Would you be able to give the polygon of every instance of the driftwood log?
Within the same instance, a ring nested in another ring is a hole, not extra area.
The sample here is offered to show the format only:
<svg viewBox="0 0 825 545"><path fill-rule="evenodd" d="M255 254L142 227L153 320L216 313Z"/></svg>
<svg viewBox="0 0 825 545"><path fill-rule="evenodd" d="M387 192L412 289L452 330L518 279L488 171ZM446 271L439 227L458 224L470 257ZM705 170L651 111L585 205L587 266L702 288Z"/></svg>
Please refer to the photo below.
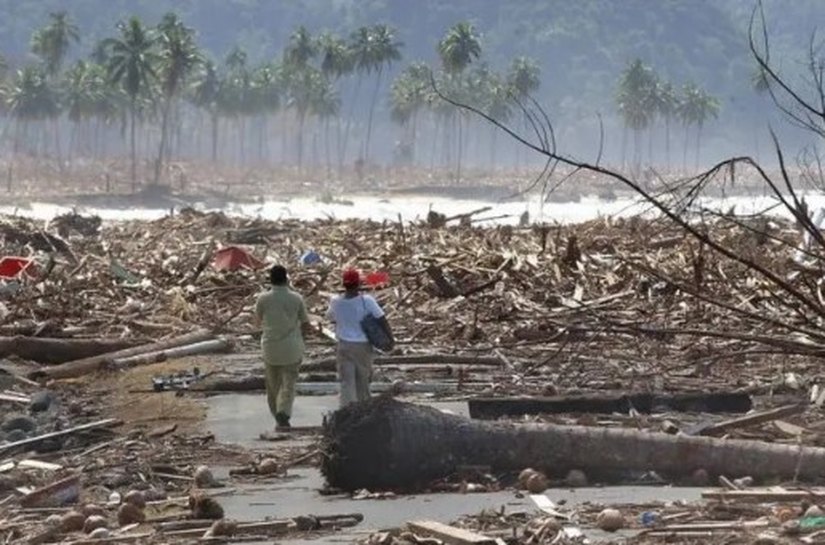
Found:
<svg viewBox="0 0 825 545"><path fill-rule="evenodd" d="M742 440L726 440L704 437L679 436L625 429L477 421L444 413L433 408L400 402L387 397L379 397L365 403L352 405L335 413L324 428L324 452L322 471L330 486L346 490L416 489L455 473L460 466L489 466L496 472L519 471L530 466L553 475L563 475L571 469L582 469L589 475L602 477L628 471L655 471L661 475L676 478L704 469L709 475L752 476L757 479L798 477L805 481L825 476L825 448L784 445Z"/></svg>
<svg viewBox="0 0 825 545"><path fill-rule="evenodd" d="M95 356L75 359L50 368L38 370L30 374L30 378L36 379L45 377L55 379L74 378L96 372L113 364L117 360L154 352L158 352L182 346L210 340L214 337L213 333L203 330L194 332L166 339L153 343L117 351L111 351Z"/></svg>
<svg viewBox="0 0 825 545"><path fill-rule="evenodd" d="M744 413L752 409L752 400L747 392L714 392L712 393L676 393L660 394L640 393L607 395L603 394L587 395L540 397L516 397L476 398L468 400L469 414L473 419L494 419L502 417L515 417L527 415L566 413L628 413L632 409L644 414L662 411L717 413Z"/></svg>
<svg viewBox="0 0 825 545"><path fill-rule="evenodd" d="M59 364L74 360L91 357L135 346L140 341L125 339L75 339L15 336L11 337L0 337L0 358L13 356L43 364Z"/></svg>

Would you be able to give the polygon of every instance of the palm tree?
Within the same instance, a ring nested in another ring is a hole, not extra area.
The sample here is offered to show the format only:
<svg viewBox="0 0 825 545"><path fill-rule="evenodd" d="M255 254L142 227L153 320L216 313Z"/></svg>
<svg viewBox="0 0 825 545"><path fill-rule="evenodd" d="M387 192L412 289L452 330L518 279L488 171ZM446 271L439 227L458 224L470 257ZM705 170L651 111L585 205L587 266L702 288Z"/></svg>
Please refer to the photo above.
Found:
<svg viewBox="0 0 825 545"><path fill-rule="evenodd" d="M217 152L219 121L219 115L220 111L219 104L222 83L214 63L207 59L202 65L199 73L192 88L192 93L191 100L198 107L208 112L211 123L211 159L213 162L217 160Z"/></svg>
<svg viewBox="0 0 825 545"><path fill-rule="evenodd" d="M657 81L653 97L655 108L655 113L659 115L664 121L665 127L665 147L666 163L669 168L670 165L670 131L671 123L678 114L680 106L679 97L673 85L669 82Z"/></svg>
<svg viewBox="0 0 825 545"><path fill-rule="evenodd" d="M540 69L536 61L527 57L521 56L514 59L510 65L507 76L507 84L511 92L510 99L516 103L521 103L524 99L538 90L540 86ZM518 146L516 153L516 158L517 166L521 164L523 150L522 146ZM526 116L522 116L522 127L525 131L529 131L529 121ZM493 126L493 139L494 141L498 130Z"/></svg>
<svg viewBox="0 0 825 545"><path fill-rule="evenodd" d="M121 88L129 98L130 124L131 172L132 190L136 190L137 179L136 166L136 142L135 137L138 99L142 94L149 94L153 82L157 80L156 66L158 58L155 34L145 27L138 17L132 17L127 21L118 23L117 27L120 32L120 38L108 38L103 47L108 57L108 71L111 82Z"/></svg>
<svg viewBox="0 0 825 545"><path fill-rule="evenodd" d="M294 67L301 68L306 66L318 55L318 45L309 32L304 26L300 26L290 37L289 42L284 52L284 62L289 65Z"/></svg>
<svg viewBox="0 0 825 545"><path fill-rule="evenodd" d="M304 142L304 131L307 114L311 113L311 109L316 101L322 87L328 85L327 81L319 70L312 66L306 65L302 67L293 65L284 65L284 76L288 98L288 106L295 111L298 122L297 142L298 162L298 167L303 168Z"/></svg>
<svg viewBox="0 0 825 545"><path fill-rule="evenodd" d="M685 148L683 160L686 164L688 133L689 127L696 124L695 160L695 164L698 169L701 141L701 135L704 124L709 119L718 117L720 106L718 100L699 87L695 84L691 82L686 84L683 88L683 97L681 103L680 116L686 128L685 143Z"/></svg>
<svg viewBox="0 0 825 545"><path fill-rule="evenodd" d="M391 119L410 131L408 142L409 150L409 160L413 161L415 157L415 151L417 139L417 120L420 110L426 106L428 102L431 70L427 64L422 62L410 64L396 79L391 86L390 102L391 106Z"/></svg>
<svg viewBox="0 0 825 545"><path fill-rule="evenodd" d="M254 109L254 95L252 87L252 75L247 64L247 52L236 45L228 54L225 62L227 74L220 91L218 105L224 114L235 119L237 123L240 160L246 159L246 128L245 119Z"/></svg>
<svg viewBox="0 0 825 545"><path fill-rule="evenodd" d="M58 93L50 84L47 76L42 69L36 66L27 66L17 72L14 79L5 90L4 95L5 105L15 122L14 154L17 154L22 129L24 138L28 136L28 124L33 121L43 121L58 116L60 112L60 106ZM12 176L10 171L8 178L8 190L11 191Z"/></svg>
<svg viewBox="0 0 825 545"><path fill-rule="evenodd" d="M78 60L65 74L63 85L63 100L68 118L73 124L68 153L71 154L76 144L78 133L84 124L109 109L101 106L105 104L110 105L110 87L106 79L105 69L100 65L82 60Z"/></svg>
<svg viewBox="0 0 825 545"><path fill-rule="evenodd" d="M264 146L268 147L267 129L269 124L270 116L277 112L281 102L282 82L280 76L280 67L272 64L266 64L254 70L252 76L252 99L255 104L252 108L259 117L259 142L258 151L259 159L264 159Z"/></svg>
<svg viewBox="0 0 825 545"><path fill-rule="evenodd" d="M624 122L625 128L634 131L634 167L637 172L641 165L641 134L653 121L655 114L654 104L657 78L653 70L639 59L635 59L626 68L621 75L616 96L617 109ZM624 160L624 144L623 146L623 162Z"/></svg>
<svg viewBox="0 0 825 545"><path fill-rule="evenodd" d="M327 79L336 82L345 76L351 75L355 68L355 61L351 50L344 40L328 32L322 34L318 40L319 53L321 57L321 71ZM336 116L339 121L336 125L337 131L337 141L336 150L339 169L343 167L344 153L343 141L340 134L340 119ZM352 115L350 115L347 122L347 136ZM354 108L355 100L352 101Z"/></svg>
<svg viewBox="0 0 825 545"><path fill-rule="evenodd" d="M448 30L444 37L439 42L437 48L444 72L448 75L447 82L457 88L462 87L461 77L468 66L481 55L481 43L473 25L468 22L459 22ZM461 167L463 151L462 139L462 119L453 113L452 115L453 123L458 123L457 180L461 178Z"/></svg>
<svg viewBox="0 0 825 545"><path fill-rule="evenodd" d="M369 29L366 42L359 42L360 49L356 50L356 60L358 67L367 73L376 72L375 86L369 109L366 138L364 145L363 156L364 160L369 160L371 138L374 112L382 81L383 70L402 58L400 50L403 44L395 38L395 30L390 26L383 24L377 24Z"/></svg>
<svg viewBox="0 0 825 545"><path fill-rule="evenodd" d="M65 11L49 13L49 23L34 33L31 40L31 46L33 53L40 57L44 64L47 74L51 77L56 76L60 70L71 45L79 41L79 29L71 20Z"/></svg>
<svg viewBox="0 0 825 545"><path fill-rule="evenodd" d="M169 156L168 145L168 125L170 114L173 104L181 89L187 82L202 61L202 57L195 42L195 31L185 26L176 14L170 12L165 15L157 28L158 54L158 75L163 102L161 114L161 135L157 159L155 163L154 178L154 183L158 184L165 154Z"/></svg>
<svg viewBox="0 0 825 545"><path fill-rule="evenodd" d="M541 71L536 61L527 57L521 56L516 58L511 62L507 76L507 83L517 96L524 97L536 92L539 88L541 83Z"/></svg>
<svg viewBox="0 0 825 545"><path fill-rule="evenodd" d="M468 65L481 56L481 47L480 40L473 25L468 22L460 22L449 29L437 46L438 53L445 71L451 74L461 74Z"/></svg>
<svg viewBox="0 0 825 545"><path fill-rule="evenodd" d="M324 123L324 141L325 157L328 176L331 171L331 158L329 136L330 138L330 121L338 116L340 112L341 103L340 96L328 78L321 78L313 90L310 107L311 113Z"/></svg>

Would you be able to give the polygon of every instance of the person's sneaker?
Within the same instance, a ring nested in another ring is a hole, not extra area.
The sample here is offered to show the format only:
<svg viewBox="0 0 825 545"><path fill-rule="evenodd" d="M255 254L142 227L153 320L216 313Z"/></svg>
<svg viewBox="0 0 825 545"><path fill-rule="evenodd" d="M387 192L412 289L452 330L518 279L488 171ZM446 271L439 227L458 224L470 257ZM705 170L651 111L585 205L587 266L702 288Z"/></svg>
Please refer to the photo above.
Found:
<svg viewBox="0 0 825 545"><path fill-rule="evenodd" d="M275 416L277 426L276 427L277 431L289 430L291 427L290 421L290 417L283 413L277 413Z"/></svg>

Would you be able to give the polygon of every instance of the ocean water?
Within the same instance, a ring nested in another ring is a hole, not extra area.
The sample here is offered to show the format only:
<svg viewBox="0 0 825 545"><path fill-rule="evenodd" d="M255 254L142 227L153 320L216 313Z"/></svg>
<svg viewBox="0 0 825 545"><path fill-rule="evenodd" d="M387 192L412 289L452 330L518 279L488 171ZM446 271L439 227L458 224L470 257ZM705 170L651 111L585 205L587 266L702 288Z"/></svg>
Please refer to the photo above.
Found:
<svg viewBox="0 0 825 545"><path fill-rule="evenodd" d="M595 196L586 196L575 202L557 202L541 203L537 198L499 203L479 200L465 200L434 196L388 197L369 195L350 196L350 203L323 203L311 198L296 198L285 201L270 200L254 204L229 203L221 208L194 207L205 211L220 210L228 215L272 220L285 219L313 220L320 219L370 219L376 221L416 221L424 219L431 209L451 217L487 207L491 209L473 216L474 224L518 224L521 215L528 211L530 221L565 224L576 223L604 217L626 217L653 212L652 206L638 199L626 198L603 200ZM16 215L45 220L74 209L80 213L99 215L104 221L125 220L153 220L169 215L170 209L74 207L47 203L33 202L25 207L0 206L0 214ZM752 214L763 213L784 217L791 217L790 213L773 197L738 196L723 198L708 198L698 201L698 206L717 211L727 211L733 208L737 214ZM808 193L805 198L812 212L825 206L825 195Z"/></svg>

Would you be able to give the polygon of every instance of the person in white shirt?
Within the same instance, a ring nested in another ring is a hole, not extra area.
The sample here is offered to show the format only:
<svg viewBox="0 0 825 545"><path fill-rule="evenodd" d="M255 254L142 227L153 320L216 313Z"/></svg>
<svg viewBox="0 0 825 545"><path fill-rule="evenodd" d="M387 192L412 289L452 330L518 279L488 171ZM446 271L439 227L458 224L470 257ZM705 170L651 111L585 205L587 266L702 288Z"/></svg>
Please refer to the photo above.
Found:
<svg viewBox="0 0 825 545"><path fill-rule="evenodd" d="M326 317L335 324L335 333L338 344L336 356L340 383L340 407L342 408L352 403L369 399L374 351L360 323L369 312L377 320L391 340L392 332L383 310L372 296L360 293L360 276L357 270L349 269L344 271L342 279L345 292L332 298Z"/></svg>

